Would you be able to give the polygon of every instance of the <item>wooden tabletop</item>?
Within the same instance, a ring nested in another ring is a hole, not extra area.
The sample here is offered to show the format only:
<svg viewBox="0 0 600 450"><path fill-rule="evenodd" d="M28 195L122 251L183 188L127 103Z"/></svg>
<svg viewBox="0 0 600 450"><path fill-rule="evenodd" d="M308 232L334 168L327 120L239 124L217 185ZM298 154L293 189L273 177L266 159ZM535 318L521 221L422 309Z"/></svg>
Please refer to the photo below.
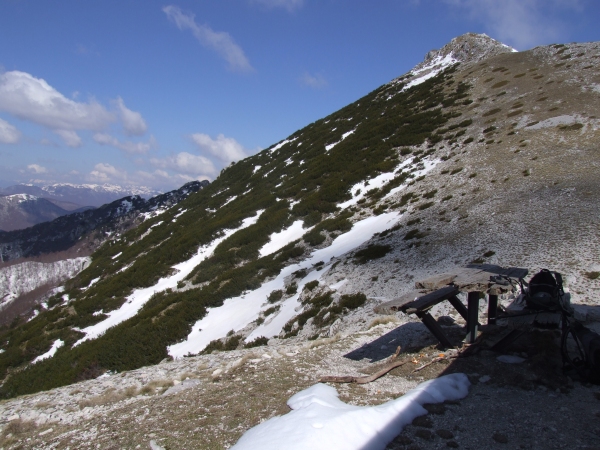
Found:
<svg viewBox="0 0 600 450"><path fill-rule="evenodd" d="M464 267L459 267L454 271L435 275L415 282L415 290L408 292L401 296L376 307L375 312L383 314L390 314L402 309L402 306L426 296L432 295L436 291L452 286L460 292L480 292L492 295L498 295L514 291L519 279L526 277L529 269L512 267L505 268L500 266L488 264L471 264Z"/></svg>
<svg viewBox="0 0 600 450"><path fill-rule="evenodd" d="M528 275L528 269L512 267L504 268L496 265L486 264L472 264L465 267L461 267L452 272L435 275L415 283L416 289L435 290L451 284L457 287L460 292L483 292L495 295L514 291L514 285L520 279Z"/></svg>

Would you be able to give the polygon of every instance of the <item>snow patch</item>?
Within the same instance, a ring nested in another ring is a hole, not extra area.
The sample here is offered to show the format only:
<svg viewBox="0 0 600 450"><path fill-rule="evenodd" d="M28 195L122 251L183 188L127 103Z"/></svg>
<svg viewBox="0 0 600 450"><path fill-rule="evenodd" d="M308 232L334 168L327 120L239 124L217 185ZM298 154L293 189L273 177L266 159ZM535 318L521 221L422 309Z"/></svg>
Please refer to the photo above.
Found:
<svg viewBox="0 0 600 450"><path fill-rule="evenodd" d="M85 287L81 288L82 291L86 291L92 286L100 280L100 277L99 277L92 279L87 287Z"/></svg>
<svg viewBox="0 0 600 450"><path fill-rule="evenodd" d="M424 175L433 169L441 160L437 159L438 160L423 160L423 168L413 172L413 177L417 178ZM392 196L401 190L405 189L408 184L408 182L397 187L392 189L389 193L384 196L384 200Z"/></svg>
<svg viewBox="0 0 600 450"><path fill-rule="evenodd" d="M142 217L144 222L145 221L158 216L162 214L168 210L168 208L158 208L151 211L140 214L140 217Z"/></svg>
<svg viewBox="0 0 600 450"><path fill-rule="evenodd" d="M339 394L335 388L319 383L292 396L287 403L292 411L282 416L276 416L258 425L246 432L231 450L279 450L284 442L287 450L303 449L324 450L334 449L339 450L381 450L400 433L403 427L412 422L416 417L427 414L424 404L428 404L459 400L467 396L470 383L466 375L461 373L455 373L424 382L400 397L377 406L357 406L344 403L338 398Z"/></svg>
<svg viewBox="0 0 600 450"><path fill-rule="evenodd" d="M147 231L142 234L139 239L141 240L142 239L149 235L154 227L156 227L164 223L164 221L160 221L150 226Z"/></svg>
<svg viewBox="0 0 600 450"><path fill-rule="evenodd" d="M53 357L57 350L64 345L64 340L63 342L60 338L53 343L53 344L51 348L45 353L35 358L32 362L32 364L34 364L40 361Z"/></svg>
<svg viewBox="0 0 600 450"><path fill-rule="evenodd" d="M334 284L329 286L329 288L333 290L337 290L339 289L348 282L348 279L344 279Z"/></svg>
<svg viewBox="0 0 600 450"><path fill-rule="evenodd" d="M238 331L257 319L262 309L272 306L265 302L271 291L284 289L284 278L301 269L311 269L318 261L329 261L333 258L347 253L372 238L375 233L381 232L395 225L400 216L399 212L391 212L367 218L354 224L351 230L337 237L329 247L316 250L302 262L285 267L276 278L264 284L256 290L225 300L222 306L208 309L206 316L195 323L188 337L182 342L168 347L168 353L175 358L180 358L188 354L196 354L202 350L213 340L225 337L230 330ZM289 320L300 312L301 305L298 300L300 293L307 282L320 279L332 265L328 265L319 271L313 270L298 282L298 293L283 302L278 313L255 329L246 339L246 343L260 336L269 338L277 335Z"/></svg>
<svg viewBox="0 0 600 450"><path fill-rule="evenodd" d="M353 197L349 200L337 205L340 209L345 209L356 204L360 200L365 197L365 194L373 189L380 188L395 178L401 171L412 163L413 158L409 158L402 162L393 172L383 173L372 179L357 183L351 187L350 192Z"/></svg>
<svg viewBox="0 0 600 450"><path fill-rule="evenodd" d="M424 72L430 71L419 77L414 79L404 86L401 92L403 92L432 78L448 67L459 62L452 56L452 52L445 56L439 55L434 58L431 62L420 69L412 72L413 75L417 75Z"/></svg>
<svg viewBox="0 0 600 450"><path fill-rule="evenodd" d="M352 130L343 134L340 140L332 144L326 145L325 148L327 152L344 140L349 136L355 132L356 128Z"/></svg>
<svg viewBox="0 0 600 450"><path fill-rule="evenodd" d="M188 209L183 209L183 210L177 213L174 217L175 218L177 218L184 214L187 210Z"/></svg>
<svg viewBox="0 0 600 450"><path fill-rule="evenodd" d="M124 304L118 309L105 313L108 317L104 320L96 324L80 330L86 335L75 343L74 347L85 341L97 338L110 328L115 326L130 318L135 316L138 312L154 294L170 288L175 289L179 281L181 281L191 273L194 268L204 260L212 255L215 249L219 244L238 231L248 227L256 223L258 219L265 210L261 210L257 212L256 216L244 219L240 227L233 229L227 229L223 230L222 235L206 245L199 248L197 253L190 259L174 266L176 273L168 277L162 278L153 286L146 288L134 290L127 298Z"/></svg>
<svg viewBox="0 0 600 450"><path fill-rule="evenodd" d="M235 200L237 197L237 195L235 195L231 197L226 200L226 202L220 207L223 207L228 204Z"/></svg>
<svg viewBox="0 0 600 450"><path fill-rule="evenodd" d="M253 174L257 174L255 173L257 172L263 167L260 165L256 165L253 170Z"/></svg>
<svg viewBox="0 0 600 450"><path fill-rule="evenodd" d="M293 142L298 138L296 138L289 140L287 139L274 146L273 148L268 151L271 153L273 153L281 148L285 145L289 143Z"/></svg>
<svg viewBox="0 0 600 450"><path fill-rule="evenodd" d="M302 220L297 220L287 228L277 233L271 234L269 242L264 245L259 251L260 257L266 256L276 252L290 243L300 238L313 227L304 230Z"/></svg>
<svg viewBox="0 0 600 450"><path fill-rule="evenodd" d="M111 258L111 259L115 260L116 259L123 254L121 253L123 252L120 252L118 253Z"/></svg>
<svg viewBox="0 0 600 450"><path fill-rule="evenodd" d="M77 275L90 264L92 258L86 257L80 257L48 263L34 262L29 261L0 269L0 310L20 296L47 284L54 285L61 283Z"/></svg>

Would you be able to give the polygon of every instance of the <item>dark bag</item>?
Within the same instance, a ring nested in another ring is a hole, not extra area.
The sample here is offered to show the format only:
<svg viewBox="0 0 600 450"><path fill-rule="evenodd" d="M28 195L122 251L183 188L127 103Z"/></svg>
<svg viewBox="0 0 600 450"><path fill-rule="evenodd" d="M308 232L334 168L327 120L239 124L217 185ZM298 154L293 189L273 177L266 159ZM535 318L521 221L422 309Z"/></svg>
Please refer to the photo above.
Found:
<svg viewBox="0 0 600 450"><path fill-rule="evenodd" d="M527 307L532 310L551 311L557 311L561 309L561 298L564 293L562 285L562 278L560 273L552 272L547 269L543 269L534 275L530 281L525 297Z"/></svg>

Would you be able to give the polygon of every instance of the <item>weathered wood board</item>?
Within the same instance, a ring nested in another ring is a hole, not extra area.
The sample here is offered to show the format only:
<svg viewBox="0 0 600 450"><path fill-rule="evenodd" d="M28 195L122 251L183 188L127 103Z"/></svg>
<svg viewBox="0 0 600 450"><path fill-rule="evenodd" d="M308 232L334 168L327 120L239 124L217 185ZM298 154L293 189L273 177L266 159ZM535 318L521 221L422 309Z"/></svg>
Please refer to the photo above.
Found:
<svg viewBox="0 0 600 450"><path fill-rule="evenodd" d="M458 268L452 272L438 274L416 282L414 286L418 289L436 290L451 284L455 286L462 292L484 292L494 295L498 295L513 291L514 287L506 278L510 278L514 284L521 278L524 278L528 274L528 269L510 267L508 268L487 264L480 265L471 265L462 268ZM492 279L499 276L503 279Z"/></svg>

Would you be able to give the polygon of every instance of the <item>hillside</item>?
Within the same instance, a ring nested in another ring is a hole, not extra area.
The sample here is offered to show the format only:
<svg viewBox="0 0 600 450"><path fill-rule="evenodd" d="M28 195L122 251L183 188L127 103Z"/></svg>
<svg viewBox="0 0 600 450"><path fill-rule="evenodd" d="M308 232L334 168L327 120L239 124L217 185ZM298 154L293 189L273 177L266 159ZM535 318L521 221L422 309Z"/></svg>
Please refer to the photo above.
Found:
<svg viewBox="0 0 600 450"><path fill-rule="evenodd" d="M30 184L26 184L12 185L5 188L0 188L0 195L7 195L26 194L44 198L67 210L71 210L86 206L98 207L124 197L138 195L145 199L147 199L162 193L146 187L129 187L107 184L100 185L94 184L83 184L57 183L38 186Z"/></svg>
<svg viewBox="0 0 600 450"><path fill-rule="evenodd" d="M36 197L28 194L17 194L6 196L0 196L0 231L11 231L30 227L36 224L43 222L50 221L58 217L71 213L71 212L43 198Z"/></svg>
<svg viewBox="0 0 600 450"><path fill-rule="evenodd" d="M25 229L20 229L7 232L0 231L0 263L24 258L35 257L46 254L66 251L77 245L82 245L81 238L85 236L87 241L88 252L80 256L86 256L107 240L113 233L120 233L130 228L149 217L156 216L165 210L173 206L190 194L197 191L207 185L207 181L197 181L187 183L179 189L155 196L147 200L139 196L128 196L104 205L98 208L69 213L53 220L47 221Z"/></svg>
<svg viewBox="0 0 600 450"><path fill-rule="evenodd" d="M600 180L598 165L600 84L599 43L552 45L518 53L483 35L464 35L436 53L430 53L423 64L342 109L303 128L276 145L225 169L215 181L174 208L105 244L92 255L92 264L48 302L49 309L23 325L3 331L0 357L1 395L11 397L155 364L170 356L177 358L215 350L241 349L244 345L301 346L307 341L367 331L374 317L372 307L413 288L413 280L474 261L528 267L533 272L544 266L564 273L579 318L592 327L598 321L599 257L597 198ZM397 332L404 348L416 345L423 339L408 317L387 319L411 326ZM27 363L42 355L49 357L31 366ZM265 418L272 414L261 409L252 413Z"/></svg>

